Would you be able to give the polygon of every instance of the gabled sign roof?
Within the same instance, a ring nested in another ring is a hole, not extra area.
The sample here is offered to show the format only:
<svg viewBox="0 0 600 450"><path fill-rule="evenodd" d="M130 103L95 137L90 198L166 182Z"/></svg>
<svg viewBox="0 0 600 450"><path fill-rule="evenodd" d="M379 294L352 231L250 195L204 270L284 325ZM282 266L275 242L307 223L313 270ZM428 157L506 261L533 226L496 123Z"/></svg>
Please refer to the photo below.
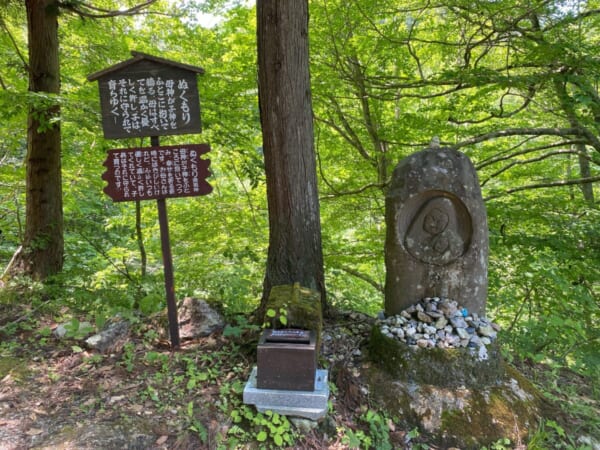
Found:
<svg viewBox="0 0 600 450"><path fill-rule="evenodd" d="M131 51L133 58L124 61L94 73L87 76L87 81L94 81L106 75L119 71L144 60L149 61L200 74L204 74L204 69L200 67L181 63L135 51Z"/></svg>

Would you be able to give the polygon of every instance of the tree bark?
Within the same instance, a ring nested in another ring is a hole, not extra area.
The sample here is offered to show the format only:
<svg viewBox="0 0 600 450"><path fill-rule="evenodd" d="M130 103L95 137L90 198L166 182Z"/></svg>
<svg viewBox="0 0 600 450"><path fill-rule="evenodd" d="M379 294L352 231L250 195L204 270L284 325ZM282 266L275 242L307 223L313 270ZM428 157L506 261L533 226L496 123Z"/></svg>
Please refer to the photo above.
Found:
<svg viewBox="0 0 600 450"><path fill-rule="evenodd" d="M36 279L43 279L62 270L64 252L61 165L61 146L59 116L60 112L58 104L52 96L60 93L60 86L58 27L57 15L58 7L56 0L25 0L28 28L29 70L29 91L33 93L46 93L50 96L33 100L28 115L26 170L26 219L24 240L22 246L22 251L18 253L10 270L11 274L22 274L29 275Z"/></svg>
<svg viewBox="0 0 600 450"><path fill-rule="evenodd" d="M321 238L320 211L317 186L316 163L313 136L312 106L310 86L308 40L308 1L257 0L258 72L259 98L266 177L269 220L269 247L262 303L263 310L272 285L297 283L320 292L323 309L325 309L325 289Z"/></svg>
<svg viewBox="0 0 600 450"><path fill-rule="evenodd" d="M580 170L580 174L581 178L588 178L592 177L590 162L587 157L587 147L583 144L578 144L577 146L578 152L579 150L578 161ZM592 183L582 183L580 186L583 196L586 202L591 206L593 206L595 202L594 194L593 185Z"/></svg>

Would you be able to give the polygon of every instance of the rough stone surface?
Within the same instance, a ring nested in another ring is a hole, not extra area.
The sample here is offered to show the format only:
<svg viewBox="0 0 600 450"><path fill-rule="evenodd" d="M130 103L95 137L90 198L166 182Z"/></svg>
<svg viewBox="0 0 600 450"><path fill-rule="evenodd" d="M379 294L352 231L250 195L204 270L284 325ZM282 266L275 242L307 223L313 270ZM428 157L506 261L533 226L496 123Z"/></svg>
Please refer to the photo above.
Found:
<svg viewBox="0 0 600 450"><path fill-rule="evenodd" d="M388 413L400 418L406 428L417 427L431 438L430 443L442 448L479 449L492 444L502 438L509 438L513 444L525 442L538 428L542 415L548 413L543 411L544 402L536 389L512 368L508 368L499 383L480 388L460 386L450 388L409 381L401 381L380 370L375 365L367 370L368 383L372 399L384 407Z"/></svg>
<svg viewBox="0 0 600 450"><path fill-rule="evenodd" d="M471 348L457 344L454 348L448 348L428 347L428 342L419 346L420 337L412 346L384 334L379 326L374 326L369 341L369 354L371 359L386 370L391 376L400 381L421 384L426 384L447 388L464 386L472 388L479 388L497 384L504 374L504 367L498 345L494 342L487 346L479 346ZM480 354L482 348L485 354Z"/></svg>
<svg viewBox="0 0 600 450"><path fill-rule="evenodd" d="M388 315L394 315L423 298L440 296L451 298L475 313L484 314L487 292L488 233L486 213L476 172L468 157L457 151L447 148L430 148L414 154L401 161L394 170L391 185L386 197L386 221L387 231L385 249L386 267L385 310Z"/></svg>
<svg viewBox="0 0 600 450"><path fill-rule="evenodd" d="M88 335L95 329L89 322L85 322L85 321L77 324L78 329L74 330L73 331L71 322L64 323L59 325L53 330L53 334L56 338L61 339L68 335L70 332L73 336L71 337L78 337L82 335Z"/></svg>
<svg viewBox="0 0 600 450"><path fill-rule="evenodd" d="M118 351L124 344L129 336L130 326L129 322L122 320L113 320L107 324L105 328L101 332L91 336L85 340L86 346L91 349L97 350L102 353L106 353Z"/></svg>
<svg viewBox="0 0 600 450"><path fill-rule="evenodd" d="M225 322L222 316L205 301L194 298L186 297L178 309L178 314L181 339L193 339L209 335L216 331L221 329L225 326Z"/></svg>

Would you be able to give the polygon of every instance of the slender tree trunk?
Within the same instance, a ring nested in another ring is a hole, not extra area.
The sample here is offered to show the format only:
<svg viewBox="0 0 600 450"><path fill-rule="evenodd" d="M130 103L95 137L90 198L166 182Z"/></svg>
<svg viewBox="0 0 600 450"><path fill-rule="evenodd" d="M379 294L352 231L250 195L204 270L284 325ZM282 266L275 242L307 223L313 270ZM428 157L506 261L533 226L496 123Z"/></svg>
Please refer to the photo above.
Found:
<svg viewBox="0 0 600 450"><path fill-rule="evenodd" d="M269 246L262 304L263 308L272 286L297 282L306 287L320 291L322 302L325 308L325 289L321 240L320 211L317 187L316 162L314 146L308 51L308 0L257 0L257 16L259 99L266 175L269 219Z"/></svg>
<svg viewBox="0 0 600 450"><path fill-rule="evenodd" d="M26 218L24 243L10 270L12 274L26 274L38 279L43 279L52 274L59 272L62 268L64 251L61 170L61 150L59 116L59 107L53 99L35 100L28 113L28 123L26 167ZM60 92L58 29L57 15L58 7L56 0L26 0L28 31L29 65L29 92L56 95Z"/></svg>
<svg viewBox="0 0 600 450"><path fill-rule="evenodd" d="M587 154L587 147L583 144L578 144L577 147L579 152L578 161L580 170L580 174L581 178L590 178L592 175L589 158L586 158ZM593 183L582 183L580 186L583 196L586 202L590 205L594 205L595 201L593 187Z"/></svg>
<svg viewBox="0 0 600 450"><path fill-rule="evenodd" d="M555 79L554 84L557 94L559 100L563 109L566 114L572 128L583 128L578 119L573 104L574 102L568 94L565 82ZM578 144L577 147L579 154L578 161L580 169L580 174L581 178L591 178L591 170L589 161L586 157L587 151L585 144ZM581 183L580 188L585 200L592 206L594 203L593 183Z"/></svg>

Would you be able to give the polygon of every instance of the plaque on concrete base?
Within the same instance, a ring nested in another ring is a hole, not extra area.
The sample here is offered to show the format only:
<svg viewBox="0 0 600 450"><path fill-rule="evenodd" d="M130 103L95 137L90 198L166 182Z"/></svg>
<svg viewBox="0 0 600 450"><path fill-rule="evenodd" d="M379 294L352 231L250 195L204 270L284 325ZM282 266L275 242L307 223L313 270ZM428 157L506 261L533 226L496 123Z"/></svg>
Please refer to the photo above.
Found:
<svg viewBox="0 0 600 450"><path fill-rule="evenodd" d="M259 389L257 386L257 368L254 367L243 392L243 402L246 404L254 404L259 412L270 410L279 414L307 418L313 420L318 420L325 416L328 408L329 387L328 386L328 375L327 370L317 368L315 376L314 390L310 391L287 390L275 389Z"/></svg>

